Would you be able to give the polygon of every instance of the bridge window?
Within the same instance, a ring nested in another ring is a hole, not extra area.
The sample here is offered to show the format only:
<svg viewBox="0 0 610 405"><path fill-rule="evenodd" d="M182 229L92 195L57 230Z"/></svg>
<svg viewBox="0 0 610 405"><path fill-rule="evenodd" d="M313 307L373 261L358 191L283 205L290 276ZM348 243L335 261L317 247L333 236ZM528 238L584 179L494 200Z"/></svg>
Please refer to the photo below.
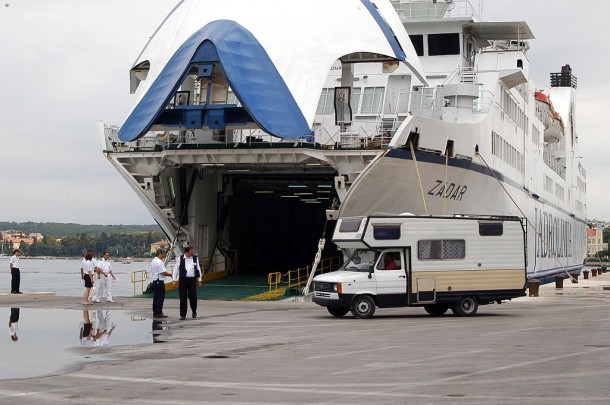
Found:
<svg viewBox="0 0 610 405"><path fill-rule="evenodd" d="M428 34L428 52L429 56L452 55L456 55L460 54L460 42L458 33L445 33L441 34Z"/></svg>
<svg viewBox="0 0 610 405"><path fill-rule="evenodd" d="M363 114L378 114L381 110L382 103L385 87L365 87L362 96L362 103L360 113Z"/></svg>
<svg viewBox="0 0 610 405"><path fill-rule="evenodd" d="M317 115L332 115L334 112L334 88L324 88L321 93L319 101L316 112Z"/></svg>
<svg viewBox="0 0 610 405"><path fill-rule="evenodd" d="M423 35L409 35L410 38L413 45L418 56L424 56L424 46Z"/></svg>

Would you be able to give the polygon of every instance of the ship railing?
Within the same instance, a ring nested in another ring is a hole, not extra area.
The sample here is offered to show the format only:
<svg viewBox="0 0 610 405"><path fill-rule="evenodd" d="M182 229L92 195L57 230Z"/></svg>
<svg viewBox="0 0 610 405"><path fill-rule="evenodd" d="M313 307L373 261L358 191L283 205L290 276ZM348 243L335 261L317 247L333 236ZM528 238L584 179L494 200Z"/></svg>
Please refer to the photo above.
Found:
<svg viewBox="0 0 610 405"><path fill-rule="evenodd" d="M371 120L365 120L357 119L352 121L350 125L345 127L345 132L338 129L333 133L329 132L327 126L322 125L320 130L316 133L316 142L326 146L354 149L380 149L387 148L398 127L402 121L394 114L384 114L379 119Z"/></svg>
<svg viewBox="0 0 610 405"><path fill-rule="evenodd" d="M124 142L119 139L118 134L120 128L118 126L114 126L103 124L102 134L103 140L103 147L105 152L120 152L147 151L159 151L167 147L172 141L167 133L169 131L150 131L144 136L137 140L129 142Z"/></svg>
<svg viewBox="0 0 610 405"><path fill-rule="evenodd" d="M426 117L427 118L440 119L445 102L443 87L419 87L410 93L410 113L414 115ZM479 97L473 100L473 104L472 109L473 113L488 113L494 103L493 94L489 91L482 90L482 86L479 86L481 90L479 90Z"/></svg>
<svg viewBox="0 0 610 405"><path fill-rule="evenodd" d="M559 175L563 179L565 180L566 176L565 159L561 158L545 153L543 155L543 159L546 165Z"/></svg>
<svg viewBox="0 0 610 405"><path fill-rule="evenodd" d="M474 18L479 21L480 10L478 13L469 0L440 0L432 2L428 0L390 0L403 23L405 21L427 19L454 18Z"/></svg>

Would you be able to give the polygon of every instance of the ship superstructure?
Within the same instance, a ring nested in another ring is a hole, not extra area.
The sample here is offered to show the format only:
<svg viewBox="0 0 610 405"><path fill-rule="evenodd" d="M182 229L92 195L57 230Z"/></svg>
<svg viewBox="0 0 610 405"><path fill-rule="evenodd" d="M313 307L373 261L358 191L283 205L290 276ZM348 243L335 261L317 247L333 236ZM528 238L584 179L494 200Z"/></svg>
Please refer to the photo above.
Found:
<svg viewBox="0 0 610 405"><path fill-rule="evenodd" d="M176 249L187 243L195 245L212 271L228 271L234 250L239 252L240 273L256 273L304 266L311 262L325 227L327 209L330 217L411 213L419 215L522 215L528 218L528 274L533 278L581 268L585 251L586 175L580 161L574 109L576 79L567 65L553 75L550 90L543 91L530 81L528 51L533 34L525 22L482 22L468 1L381 1L311 2L292 9L282 1L267 0L264 9L273 11L263 15L245 1L233 1L211 13L203 12L206 2L182 1L159 28L132 68L132 89L138 98L134 109L122 128L100 124L106 156L132 187L168 236L177 241ZM329 245L325 254L335 254Z"/></svg>

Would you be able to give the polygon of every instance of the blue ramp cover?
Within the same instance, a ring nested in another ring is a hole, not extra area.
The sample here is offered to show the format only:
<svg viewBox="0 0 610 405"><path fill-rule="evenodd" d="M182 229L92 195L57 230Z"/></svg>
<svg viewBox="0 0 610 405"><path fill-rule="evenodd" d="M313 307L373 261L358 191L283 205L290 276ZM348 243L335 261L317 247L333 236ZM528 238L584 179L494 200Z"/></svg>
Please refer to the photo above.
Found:
<svg viewBox="0 0 610 405"><path fill-rule="evenodd" d="M304 116L282 78L264 49L252 34L236 22L228 20L218 20L209 23L193 34L174 54L123 125L119 132L119 140L126 142L136 140L144 135L160 116L187 75L192 63L219 62L225 78L245 109L262 130L275 136L286 138L303 138L312 134ZM210 52L210 42L217 53Z"/></svg>

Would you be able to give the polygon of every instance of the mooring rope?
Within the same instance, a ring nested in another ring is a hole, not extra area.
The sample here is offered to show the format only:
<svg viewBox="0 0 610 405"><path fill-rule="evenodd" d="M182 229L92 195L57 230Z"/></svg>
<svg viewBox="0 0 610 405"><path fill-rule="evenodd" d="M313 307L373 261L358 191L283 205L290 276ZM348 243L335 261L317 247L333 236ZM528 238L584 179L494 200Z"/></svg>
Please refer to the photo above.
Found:
<svg viewBox="0 0 610 405"><path fill-rule="evenodd" d="M448 169L449 152L446 148L446 153L445 158L446 156L445 167L445 175L443 203L443 215L446 215L446 210L447 190Z"/></svg>
<svg viewBox="0 0 610 405"><path fill-rule="evenodd" d="M422 182L421 179L415 154L414 145L413 147L413 142L410 142L410 147L414 164L415 164L416 173L419 184L422 201L424 207L425 215L428 215L428 212L426 204L425 199Z"/></svg>

